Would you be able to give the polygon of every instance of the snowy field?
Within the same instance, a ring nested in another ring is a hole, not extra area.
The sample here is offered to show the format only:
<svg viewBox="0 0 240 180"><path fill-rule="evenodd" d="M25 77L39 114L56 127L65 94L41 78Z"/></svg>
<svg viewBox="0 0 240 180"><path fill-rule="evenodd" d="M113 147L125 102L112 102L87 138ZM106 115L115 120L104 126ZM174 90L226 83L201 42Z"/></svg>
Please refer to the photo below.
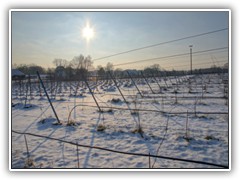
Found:
<svg viewBox="0 0 240 180"><path fill-rule="evenodd" d="M43 88L39 88L39 83L32 83L31 86L27 83L12 82L11 157L11 169L32 168L132 168L183 168L220 169L229 166L229 125L228 102L228 74L209 74L207 75L200 75L158 78L149 78L148 83L143 79L134 79L137 89L131 79L116 80L121 93L112 80L95 82L87 81L94 95L95 101L87 86L82 82L44 82L48 93L58 117L62 124L59 125L45 94ZM80 145L92 146L92 148L84 147ZM123 100L122 93L127 103ZM95 99L100 107L100 112ZM52 138L44 138L43 136Z"/></svg>

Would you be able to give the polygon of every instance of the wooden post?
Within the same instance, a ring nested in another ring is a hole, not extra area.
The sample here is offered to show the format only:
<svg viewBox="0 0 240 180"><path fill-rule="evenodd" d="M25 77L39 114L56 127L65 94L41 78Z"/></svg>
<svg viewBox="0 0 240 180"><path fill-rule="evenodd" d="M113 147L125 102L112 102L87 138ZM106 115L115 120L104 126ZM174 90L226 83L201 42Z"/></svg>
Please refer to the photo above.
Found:
<svg viewBox="0 0 240 180"><path fill-rule="evenodd" d="M187 112L187 116L185 128L186 128L185 137L188 138L188 110Z"/></svg>
<svg viewBox="0 0 240 180"><path fill-rule="evenodd" d="M175 93L175 104L179 103L178 102L177 97L177 91L173 92Z"/></svg>
<svg viewBox="0 0 240 180"><path fill-rule="evenodd" d="M26 104L27 106L26 102L27 104L28 92L28 85L30 84L26 83L26 92L25 103L24 108L27 108Z"/></svg>
<svg viewBox="0 0 240 180"><path fill-rule="evenodd" d="M159 87L160 93L162 93L162 90L160 84L159 85L158 81L155 76L153 72L152 75L155 81Z"/></svg>
<svg viewBox="0 0 240 180"><path fill-rule="evenodd" d="M32 97L32 92L31 81L30 74L28 78L29 87L30 95L30 100Z"/></svg>
<svg viewBox="0 0 240 180"><path fill-rule="evenodd" d="M77 150L76 148L77 154L77 158L78 164L78 168L80 168L79 156L78 147L78 142L76 142L76 144Z"/></svg>
<svg viewBox="0 0 240 180"><path fill-rule="evenodd" d="M111 73L109 71L110 78L113 80L115 85L119 91L126 104L128 104L128 103L125 98L117 84L116 80L115 79Z"/></svg>
<svg viewBox="0 0 240 180"><path fill-rule="evenodd" d="M179 83L177 78L175 74L175 77L177 89L178 91L178 83Z"/></svg>
<svg viewBox="0 0 240 180"><path fill-rule="evenodd" d="M41 84L43 88L49 102L53 111L58 122L58 124L62 124L61 123L54 108L50 99L44 85L38 71L37 70L37 74Z"/></svg>
<svg viewBox="0 0 240 180"><path fill-rule="evenodd" d="M153 90L147 80L143 74L142 70L141 73L141 74L144 79L149 87L153 94L155 94Z"/></svg>
<svg viewBox="0 0 240 180"><path fill-rule="evenodd" d="M25 143L27 152L28 161L29 163L29 160L30 156L27 142L26 135L24 134Z"/></svg>
<svg viewBox="0 0 240 180"><path fill-rule="evenodd" d="M162 95L162 111L164 111L164 99Z"/></svg>
<svg viewBox="0 0 240 180"><path fill-rule="evenodd" d="M129 72L127 71L128 76L129 76L132 81L138 92L141 96L142 98L143 96L140 91L138 87L132 78Z"/></svg>
<svg viewBox="0 0 240 180"><path fill-rule="evenodd" d="M192 49L193 45L189 45L190 49L190 72L192 76Z"/></svg>
<svg viewBox="0 0 240 180"><path fill-rule="evenodd" d="M91 89L86 79L84 81L89 90L89 91L91 94L99 110L99 112L103 112L100 107Z"/></svg>
<svg viewBox="0 0 240 180"><path fill-rule="evenodd" d="M149 168L151 168L151 158L150 160L151 156L150 151L149 153Z"/></svg>
<svg viewBox="0 0 240 180"><path fill-rule="evenodd" d="M168 88L168 83L167 85L166 79L167 77L165 73L163 73L163 76L162 76L165 84L165 88ZM160 75L162 75L162 72L161 74L159 70Z"/></svg>
<svg viewBox="0 0 240 180"><path fill-rule="evenodd" d="M22 102L22 80L20 78L19 82L19 86L20 94L19 93L21 104Z"/></svg>
<svg viewBox="0 0 240 180"><path fill-rule="evenodd" d="M198 100L196 96L195 104L194 105L195 117L197 116L196 109L197 111L197 102Z"/></svg>

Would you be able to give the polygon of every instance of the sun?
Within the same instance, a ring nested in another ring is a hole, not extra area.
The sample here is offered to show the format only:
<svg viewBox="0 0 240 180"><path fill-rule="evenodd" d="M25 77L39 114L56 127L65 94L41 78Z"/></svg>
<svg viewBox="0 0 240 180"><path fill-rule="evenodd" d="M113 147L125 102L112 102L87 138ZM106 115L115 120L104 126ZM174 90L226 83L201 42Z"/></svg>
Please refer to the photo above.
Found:
<svg viewBox="0 0 240 180"><path fill-rule="evenodd" d="M94 29L91 27L90 26L88 22L84 28L83 27L82 33L83 39L84 37L87 41L88 42L93 38L95 33L94 34Z"/></svg>

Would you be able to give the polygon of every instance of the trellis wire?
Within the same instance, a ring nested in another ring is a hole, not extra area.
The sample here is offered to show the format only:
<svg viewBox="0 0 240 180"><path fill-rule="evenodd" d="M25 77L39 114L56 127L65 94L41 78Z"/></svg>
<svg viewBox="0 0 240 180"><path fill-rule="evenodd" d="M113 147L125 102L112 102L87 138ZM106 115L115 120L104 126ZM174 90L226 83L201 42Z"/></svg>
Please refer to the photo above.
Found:
<svg viewBox="0 0 240 180"><path fill-rule="evenodd" d="M186 113L191 114L195 114L195 113L195 112L170 112L157 110L147 109L139 109L131 108L131 111L140 111L145 112L143 111L148 112L156 112L164 114L188 114ZM198 114L228 114L228 112L201 112L200 111L196 112L197 115ZM106 109L111 109L122 110L126 110L126 111L130 109L126 108L114 107L105 106L101 106L101 108ZM79 105L74 106L74 108L75 108L79 106L84 106L88 107L97 108L97 106L91 105L77 104Z"/></svg>
<svg viewBox="0 0 240 180"><path fill-rule="evenodd" d="M147 157L161 158L163 159L179 161L193 163L207 165L214 166L226 169L229 167L225 165L222 165L213 163L200 161L194 160L184 159L172 157L164 156L154 155L147 153L149 154L139 153L134 153L121 151L105 148L96 146L92 146L80 144L69 141L63 140L64 139L59 139L52 137L35 134L32 133L20 132L13 130L11 131L14 133L28 135L29 135L42 138L46 138L52 140L58 141L69 144L81 147L96 149L106 151L122 154L131 155Z"/></svg>

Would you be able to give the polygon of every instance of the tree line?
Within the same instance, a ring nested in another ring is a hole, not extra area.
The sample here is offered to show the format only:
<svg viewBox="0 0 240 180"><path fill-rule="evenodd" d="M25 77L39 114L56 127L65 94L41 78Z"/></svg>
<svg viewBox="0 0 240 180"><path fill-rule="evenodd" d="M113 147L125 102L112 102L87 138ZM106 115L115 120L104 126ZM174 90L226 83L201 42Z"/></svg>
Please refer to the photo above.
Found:
<svg viewBox="0 0 240 180"><path fill-rule="evenodd" d="M56 67L50 68L45 68L35 64L14 64L12 65L12 69L17 69L24 73L26 75L36 75L37 70L40 74L46 74L50 76L52 78L64 80L77 80L86 78L89 76L105 76L105 72L109 71L113 71L113 64L111 63L107 63L106 67L102 66L98 66L97 69L94 68L93 63L91 56L83 56L81 53L79 56L75 56L72 60L68 61L69 60L59 58L55 58L52 63Z"/></svg>
<svg viewBox="0 0 240 180"><path fill-rule="evenodd" d="M124 78L128 77L127 70L131 75L133 77L140 77L142 72L148 77L156 76L160 76L181 75L190 74L190 71L178 70L166 70L162 68L159 64L154 64L146 67L142 70L131 69L123 70L119 68L115 69L113 64L109 62L104 66L99 65L96 69L93 65L93 62L91 56L83 56L81 53L79 56L75 56L71 61L65 59L57 58L53 60L54 68L45 68L35 64L22 64L16 65L18 64L13 64L12 69L18 69L26 75L36 75L36 70L41 74L48 74L52 78L62 80L80 80L85 79L89 77L98 77L98 79L109 79L109 72L119 78ZM221 67L213 66L209 67L211 68L197 69L193 70L193 74L210 73L228 72L228 62Z"/></svg>

